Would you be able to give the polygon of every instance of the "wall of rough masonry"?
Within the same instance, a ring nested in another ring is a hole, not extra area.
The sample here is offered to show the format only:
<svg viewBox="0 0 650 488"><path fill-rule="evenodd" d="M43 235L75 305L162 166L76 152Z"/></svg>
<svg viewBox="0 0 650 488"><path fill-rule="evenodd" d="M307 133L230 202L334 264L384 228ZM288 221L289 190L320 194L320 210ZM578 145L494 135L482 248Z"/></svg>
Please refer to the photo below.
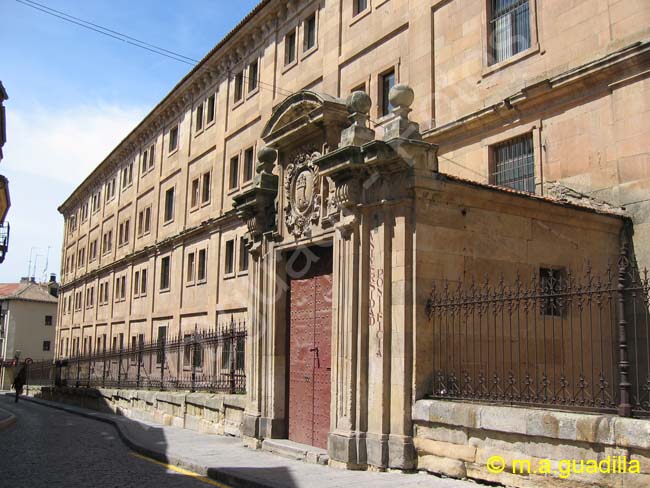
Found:
<svg viewBox="0 0 650 488"><path fill-rule="evenodd" d="M650 421L595 414L561 412L529 408L509 407L429 400L419 400L413 410L415 448L418 454L418 470L459 478L469 478L501 483L507 486L526 487L585 487L589 486L634 488L650 486ZM625 455L629 467L631 461L638 462L639 473L586 473L567 473L567 460L585 461L592 460L599 462L610 459L610 471L614 470L614 458ZM491 473L486 466L494 455L503 459L505 468L502 473ZM519 474L519 469L512 471L516 461L529 460L532 473ZM548 459L551 473L545 475L533 474Z"/></svg>
<svg viewBox="0 0 650 488"><path fill-rule="evenodd" d="M177 392L113 389L97 389L54 387L30 388L30 396L70 404L104 412L113 413L137 420L142 420L159 424L184 428L204 433L234 436L239 437L245 401L244 395Z"/></svg>

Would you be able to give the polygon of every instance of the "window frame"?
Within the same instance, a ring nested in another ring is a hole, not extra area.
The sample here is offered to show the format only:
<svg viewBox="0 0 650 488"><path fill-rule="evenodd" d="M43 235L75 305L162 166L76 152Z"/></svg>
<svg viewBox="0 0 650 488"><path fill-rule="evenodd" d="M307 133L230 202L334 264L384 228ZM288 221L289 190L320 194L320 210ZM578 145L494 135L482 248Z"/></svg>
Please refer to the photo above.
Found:
<svg viewBox="0 0 650 488"><path fill-rule="evenodd" d="M174 154L179 151L180 145L180 124L181 123L177 122L169 128L168 133L168 157Z"/></svg>
<svg viewBox="0 0 650 488"><path fill-rule="evenodd" d="M246 248L248 244L248 239L243 236L239 238L239 258L237 261L238 265L237 266L238 273L242 275L248 273L250 265L250 259ZM245 268L243 265L245 260Z"/></svg>
<svg viewBox="0 0 650 488"><path fill-rule="evenodd" d="M171 289L171 255L161 256L160 265L159 293L169 292ZM164 274L163 269L165 272Z"/></svg>
<svg viewBox="0 0 650 488"><path fill-rule="evenodd" d="M202 100L195 108L194 119L195 126L194 127L196 135L203 132L205 128L205 106L206 100Z"/></svg>
<svg viewBox="0 0 650 488"><path fill-rule="evenodd" d="M252 181L255 173L255 146L250 146L244 150L243 156L242 177L242 186ZM248 158L250 154L250 165Z"/></svg>
<svg viewBox="0 0 650 488"><path fill-rule="evenodd" d="M302 20L302 32L303 36L302 49L302 58L315 51L318 47L318 37L319 31L318 27L319 19L318 10L316 10ZM314 22L313 43L310 45L308 45L308 23L312 18Z"/></svg>
<svg viewBox="0 0 650 488"><path fill-rule="evenodd" d="M488 153L488 180L490 184L504 188L508 188L519 191L523 191L535 195L538 183L540 180L538 172L539 151L536 139L538 134L534 126L526 130L522 130L515 133L510 133L502 134L498 140L493 140L487 145ZM497 175L497 164L498 164L496 152L499 147L530 136L532 167L532 174L528 177L532 179L532 183L533 191L521 190L509 185L498 182Z"/></svg>
<svg viewBox="0 0 650 488"><path fill-rule="evenodd" d="M393 86L398 85L397 67L393 65L389 68L379 73L377 80L378 96L377 98L380 102L377 107L378 111L378 118L388 117L391 113L392 107L390 107L389 96L390 88L386 91L385 80L391 73L393 77Z"/></svg>
<svg viewBox="0 0 650 488"><path fill-rule="evenodd" d="M173 185L166 189L164 194L163 211L163 225L167 225L175 221L175 186ZM171 194L171 205L168 203L170 199L168 198ZM169 206L172 206L170 211Z"/></svg>
<svg viewBox="0 0 650 488"><path fill-rule="evenodd" d="M297 46L298 38L297 31L297 27L294 28L286 32L283 42L284 46L283 62L283 69L286 70L296 65L298 60L297 51L298 47ZM290 36L292 38L292 42L290 44L289 41ZM292 49L288 48L292 45ZM290 59L290 52L292 55Z"/></svg>
<svg viewBox="0 0 650 488"><path fill-rule="evenodd" d="M209 95L206 99L206 122L205 127L206 129L215 123L216 119L216 112L217 96L216 92ZM212 118L210 118L210 110L212 113ZM212 98L212 103L211 101Z"/></svg>
<svg viewBox="0 0 650 488"><path fill-rule="evenodd" d="M533 55L538 54L543 54L544 50L540 44L537 15L537 4L538 0L528 0L529 6L529 25L530 47L519 52L505 59L498 62L494 61L493 54L492 37L493 33L490 27L492 15L492 4L493 0L484 0L481 28L483 33L481 34L483 66L482 77L490 76L492 73L497 72Z"/></svg>
<svg viewBox="0 0 650 488"><path fill-rule="evenodd" d="M228 176L228 192L230 193L238 190L239 186L239 170L240 172L239 164L240 154L238 153L230 157L229 161ZM237 162L234 171L233 169L233 162Z"/></svg>
<svg viewBox="0 0 650 488"><path fill-rule="evenodd" d="M260 71L260 58L256 58L250 61L246 69L246 78L247 82L246 85L246 89L247 97L252 96L259 91ZM252 82L251 74L251 70L254 65L255 67L255 83L253 87L251 87L251 80Z"/></svg>
<svg viewBox="0 0 650 488"><path fill-rule="evenodd" d="M235 248L236 238L225 239L224 246L224 278L230 278L235 276L236 268L236 258L235 254L236 252Z"/></svg>
<svg viewBox="0 0 650 488"><path fill-rule="evenodd" d="M233 79L233 106L237 106L243 102L244 100L245 87L244 84L244 69L243 69L236 73Z"/></svg>

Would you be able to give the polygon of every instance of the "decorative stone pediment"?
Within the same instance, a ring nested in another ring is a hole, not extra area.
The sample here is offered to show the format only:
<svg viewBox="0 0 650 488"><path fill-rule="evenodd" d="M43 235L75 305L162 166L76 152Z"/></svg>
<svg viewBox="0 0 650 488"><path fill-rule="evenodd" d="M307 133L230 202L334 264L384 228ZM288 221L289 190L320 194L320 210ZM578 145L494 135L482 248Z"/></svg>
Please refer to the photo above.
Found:
<svg viewBox="0 0 650 488"><path fill-rule="evenodd" d="M305 90L296 93L288 97L276 107L263 129L261 137L267 144L280 150L282 146L286 146L309 137L318 131L335 129L332 134L327 134L325 139L333 148L338 143L340 132L348 123L347 118L348 114L344 101L332 96L311 91Z"/></svg>

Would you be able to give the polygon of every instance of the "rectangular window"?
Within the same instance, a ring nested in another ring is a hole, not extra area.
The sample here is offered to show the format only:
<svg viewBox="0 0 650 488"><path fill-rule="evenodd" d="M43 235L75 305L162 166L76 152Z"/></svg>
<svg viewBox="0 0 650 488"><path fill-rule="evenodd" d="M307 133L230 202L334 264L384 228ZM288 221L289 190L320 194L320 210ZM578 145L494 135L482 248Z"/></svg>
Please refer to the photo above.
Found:
<svg viewBox="0 0 650 488"><path fill-rule="evenodd" d="M249 266L249 258L247 246L247 239L241 237L239 241L240 242L239 257L239 271L247 271Z"/></svg>
<svg viewBox="0 0 650 488"><path fill-rule="evenodd" d="M126 189L127 188L132 185L133 171L133 163L130 163L130 164L123 168L122 171L122 190Z"/></svg>
<svg viewBox="0 0 650 488"><path fill-rule="evenodd" d="M196 179L192 180L191 187L191 194L190 192L191 197L190 208L194 208L194 207L198 206L199 200L199 178L194 178Z"/></svg>
<svg viewBox="0 0 650 488"><path fill-rule="evenodd" d="M505 60L514 55L527 49L531 46L530 18L529 0L491 0L490 38L493 63L498 63Z"/></svg>
<svg viewBox="0 0 650 488"><path fill-rule="evenodd" d="M204 204L210 202L211 186L211 172L207 172L203 174L202 181L202 186L201 203Z"/></svg>
<svg viewBox="0 0 650 488"><path fill-rule="evenodd" d="M225 255L225 265L224 270L225 274L232 274L234 271L234 240L229 240L226 242Z"/></svg>
<svg viewBox="0 0 650 488"><path fill-rule="evenodd" d="M180 126L176 125L169 130L169 139L168 152L171 153L178 149L179 135L179 127Z"/></svg>
<svg viewBox="0 0 650 488"><path fill-rule="evenodd" d="M45 318L45 323L44 325L48 326L52 326L53 324L53 316L51 315L46 315Z"/></svg>
<svg viewBox="0 0 650 488"><path fill-rule="evenodd" d="M174 216L174 188L172 187L167 190L165 194L164 221L165 223L173 220Z"/></svg>
<svg viewBox="0 0 650 488"><path fill-rule="evenodd" d="M81 214L81 218L82 222L85 222L87 220L89 213L89 205L87 201L82 207Z"/></svg>
<svg viewBox="0 0 650 488"><path fill-rule="evenodd" d="M188 254L187 261L186 281L189 285L190 284L194 283L195 273L195 253L193 252Z"/></svg>
<svg viewBox="0 0 650 488"><path fill-rule="evenodd" d="M134 272L133 287L133 295L134 297L138 297L140 292L140 274L139 270Z"/></svg>
<svg viewBox="0 0 650 488"><path fill-rule="evenodd" d="M148 150L145 150L142 155L141 166L141 175L143 175L147 173L148 169Z"/></svg>
<svg viewBox="0 0 650 488"><path fill-rule="evenodd" d="M144 233L146 234L150 232L151 226L151 207L147 207L144 211Z"/></svg>
<svg viewBox="0 0 650 488"><path fill-rule="evenodd" d="M123 300L125 299L126 295L126 277L125 275L120 278L121 283L120 288L120 299Z"/></svg>
<svg viewBox="0 0 650 488"><path fill-rule="evenodd" d="M206 123L208 124L214 121L215 120L216 104L216 97L213 93L207 100L207 112Z"/></svg>
<svg viewBox="0 0 650 488"><path fill-rule="evenodd" d="M160 290L168 290L170 287L170 257L168 256L161 259L160 280Z"/></svg>
<svg viewBox="0 0 650 488"><path fill-rule="evenodd" d="M198 251L197 277L197 281L202 282L206 281L207 275L207 254L206 249L202 249Z"/></svg>
<svg viewBox="0 0 650 488"><path fill-rule="evenodd" d="M155 145L152 144L149 149L149 159L148 170L149 170L153 169L155 160Z"/></svg>
<svg viewBox="0 0 650 488"><path fill-rule="evenodd" d="M196 107L196 117L195 119L196 131L199 131L203 129L204 109L203 103L202 103Z"/></svg>
<svg viewBox="0 0 650 488"><path fill-rule="evenodd" d="M147 292L147 269L142 269L141 272L141 285L140 294L141 296L145 296Z"/></svg>
<svg viewBox="0 0 650 488"><path fill-rule="evenodd" d="M364 11L368 8L368 0L353 0L353 15L355 16Z"/></svg>
<svg viewBox="0 0 650 488"><path fill-rule="evenodd" d="M97 239L95 239L90 243L89 250L89 259L90 261L94 261L97 257Z"/></svg>
<svg viewBox="0 0 650 488"><path fill-rule="evenodd" d="M316 15L312 14L311 16L307 18L304 22L304 31L303 50L307 51L312 48L316 45Z"/></svg>
<svg viewBox="0 0 650 488"><path fill-rule="evenodd" d="M250 93L255 90L258 86L258 60L254 60L256 61L251 62L248 68L248 92Z"/></svg>
<svg viewBox="0 0 650 488"><path fill-rule="evenodd" d="M531 193L535 193L533 134L527 134L496 145L493 148L494 171L492 181L497 185Z"/></svg>
<svg viewBox="0 0 650 488"><path fill-rule="evenodd" d="M380 108L381 110L381 115L384 116L389 114L393 108L389 100L389 94L391 89L395 83L395 74L394 69L380 76L381 88L381 97L382 103Z"/></svg>
<svg viewBox="0 0 650 488"><path fill-rule="evenodd" d="M234 189L238 187L239 163L239 156L233 156L230 161L229 184L229 189Z"/></svg>
<svg viewBox="0 0 650 488"><path fill-rule="evenodd" d="M241 100L243 96L243 86L244 74L242 70L241 72L237 73L235 77L234 86L234 101L236 102Z"/></svg>
<svg viewBox="0 0 650 488"><path fill-rule="evenodd" d="M254 150L252 146L245 151L244 156L244 170L243 181L247 181L251 180L253 176L254 164Z"/></svg>
<svg viewBox="0 0 650 488"><path fill-rule="evenodd" d="M43 341L43 351L50 351L50 341Z"/></svg>
<svg viewBox="0 0 650 488"><path fill-rule="evenodd" d="M295 30L288 33L285 37L285 55L284 64L288 65L295 61L296 57L296 34Z"/></svg>

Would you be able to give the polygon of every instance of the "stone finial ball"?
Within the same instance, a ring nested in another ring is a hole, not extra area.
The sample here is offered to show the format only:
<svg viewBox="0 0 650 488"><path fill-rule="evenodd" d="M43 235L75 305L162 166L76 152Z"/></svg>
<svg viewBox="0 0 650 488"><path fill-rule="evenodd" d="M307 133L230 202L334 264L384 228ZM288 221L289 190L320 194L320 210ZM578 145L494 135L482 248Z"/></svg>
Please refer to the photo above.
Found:
<svg viewBox="0 0 650 488"><path fill-rule="evenodd" d="M260 162L266 164L273 164L277 158L277 154L275 150L264 145L258 152L257 157Z"/></svg>
<svg viewBox="0 0 650 488"><path fill-rule="evenodd" d="M370 96L366 92L362 91L353 91L348 97L346 102L347 108L350 113L360 113L367 114L371 108L372 102Z"/></svg>
<svg viewBox="0 0 650 488"><path fill-rule="evenodd" d="M389 93L389 101L392 106L402 108L411 106L414 100L414 93L413 89L409 86L405 84L397 84L392 87Z"/></svg>

